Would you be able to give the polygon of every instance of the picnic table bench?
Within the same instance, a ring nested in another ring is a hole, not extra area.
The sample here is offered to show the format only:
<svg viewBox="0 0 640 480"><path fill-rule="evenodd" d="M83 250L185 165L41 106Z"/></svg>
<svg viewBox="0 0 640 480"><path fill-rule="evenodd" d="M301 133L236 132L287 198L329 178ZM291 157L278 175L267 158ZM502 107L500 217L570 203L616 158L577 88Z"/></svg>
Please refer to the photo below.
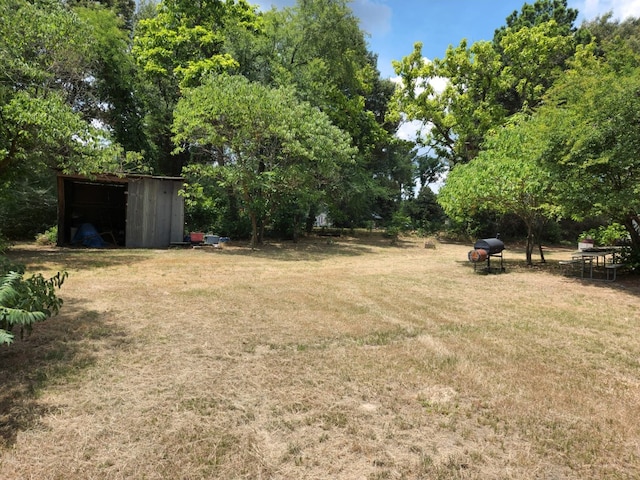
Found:
<svg viewBox="0 0 640 480"><path fill-rule="evenodd" d="M615 281L616 279L618 269L624 268L626 264L620 263L610 263L605 265L606 276L606 280L609 281ZM612 277L610 280L610 275L612 271Z"/></svg>

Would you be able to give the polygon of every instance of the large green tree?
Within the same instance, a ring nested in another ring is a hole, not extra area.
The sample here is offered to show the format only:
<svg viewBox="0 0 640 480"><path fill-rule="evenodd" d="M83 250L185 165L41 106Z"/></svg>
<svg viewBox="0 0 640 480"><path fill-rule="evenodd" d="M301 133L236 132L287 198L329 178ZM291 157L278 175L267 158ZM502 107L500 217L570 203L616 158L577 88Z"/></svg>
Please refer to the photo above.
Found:
<svg viewBox="0 0 640 480"><path fill-rule="evenodd" d="M87 50L78 33L84 28L75 15L55 1L27 2L23 0L1 0L0 5L0 15L3 19L0 29L0 120L0 179L25 167L35 167L39 161L48 162L52 156L61 159L75 151L77 142L72 141L72 136L82 124L82 119L72 108L86 91L84 77L89 74L84 61Z"/></svg>
<svg viewBox="0 0 640 480"><path fill-rule="evenodd" d="M480 151L487 132L491 129L504 123L509 116L522 111L529 111L539 105L544 93L566 67L566 62L573 54L577 41L572 24L578 12L567 8L566 0L538 0L532 5L525 4L520 15L516 11L507 20L507 25L497 30L493 42L482 41L469 45L465 39L456 47L450 47L442 59L427 60L422 56L422 44L417 43L413 52L401 61L394 62L395 69L402 81L402 87L397 93L394 104L396 117L422 121L427 127L421 142L433 151L433 155L450 166L471 161ZM444 88L435 88L444 83Z"/></svg>
<svg viewBox="0 0 640 480"><path fill-rule="evenodd" d="M254 7L244 0L198 0L164 0L158 4L156 16L141 19L136 26L132 52L136 60L142 79L142 87L139 92L145 103L147 115L146 124L156 160L156 168L159 173L180 174L181 168L189 162L188 152L173 154L171 126L173 122L173 111L185 88L198 86L203 79L211 74L232 71L241 67L225 47L227 29L243 29L248 32L257 32L261 29L259 18Z"/></svg>
<svg viewBox="0 0 640 480"><path fill-rule="evenodd" d="M0 5L1 16L4 20L0 26L0 60L3 66L0 73L0 178L24 173L24 169L37 170L48 167L90 171L95 165L103 146L100 142L109 135L90 124L94 117L88 111L87 105L100 103L92 93L92 52L87 40L92 38L89 26L77 15L61 3L53 0L26 1L22 0L1 0Z"/></svg>
<svg viewBox="0 0 640 480"><path fill-rule="evenodd" d="M135 63L131 54L131 32L127 26L124 16L118 14L115 8L105 8L87 1L88 7L76 7L74 11L89 31L91 48L87 59L92 78L91 87L91 102L85 102L83 109L88 117L99 120L112 135L115 142L121 145L125 151L149 153L151 149L143 123L144 115L142 98L136 93L139 89Z"/></svg>
<svg viewBox="0 0 640 480"><path fill-rule="evenodd" d="M528 231L527 259L530 263L536 228L550 218L571 217L575 220L598 218L625 225L635 250L640 251L640 138L638 127L640 120L640 58L627 45L614 42L596 55L596 45L579 46L574 60L546 94L542 105L530 115L517 117L488 138L482 152L467 165L458 165L451 172L439 196L439 200L448 214L457 219L467 219L480 210L517 214L525 223Z"/></svg>
<svg viewBox="0 0 640 480"><path fill-rule="evenodd" d="M417 43L412 53L400 62L394 62L396 72L401 78L402 84L395 97L394 112L397 117L420 121L427 125L426 134L418 140L426 147L432 150L435 157L451 165L468 162L478 154L485 134L490 128L503 122L506 112L499 99L500 94L506 90L502 73L503 66L499 56L490 42L475 42L470 48L464 39L458 47L449 47L444 59L426 60L422 54L422 43Z"/></svg>
<svg viewBox="0 0 640 480"><path fill-rule="evenodd" d="M382 79L376 67L377 57L367 50L366 36L346 0L299 0L294 7L267 12L264 17L265 33L262 45L263 51L258 64L263 65L260 81L276 86L294 86L300 98L321 109L334 124L349 134L359 154L345 178L342 191L337 193L329 206L333 220L342 225L355 225L369 219L374 212L390 219L392 212L398 208L398 200L404 191L412 182L412 159L404 146L393 138L398 122L388 122L386 114L395 86L391 81Z"/></svg>
<svg viewBox="0 0 640 480"><path fill-rule="evenodd" d="M619 45L601 57L596 57L593 46L580 49L572 68L555 84L548 97L545 107L540 109L537 115L540 130L546 131L547 152L544 156L545 166L552 169L563 182L563 187L559 192L566 214L578 219L590 216L599 216L626 226L635 249L640 251L640 128L640 57L623 45Z"/></svg>
<svg viewBox="0 0 640 480"><path fill-rule="evenodd" d="M291 222L296 223L296 215L304 214L315 204L324 200L338 187L342 172L352 159L354 152L348 136L332 124L326 115L307 103L298 101L292 88L274 89L248 80L241 76L222 75L213 77L199 88L187 90L177 106L173 128L175 141L179 150L188 151L204 163L211 175L216 175L225 186L231 189L252 221L252 245L257 245L261 239L261 228L275 211L286 203L290 204ZM206 169L198 168L197 174L206 173Z"/></svg>
<svg viewBox="0 0 640 480"><path fill-rule="evenodd" d="M190 151L172 152L169 127L173 122L174 108L186 88L197 86L203 77L211 73L239 74L268 86L293 88L298 99L310 103L326 114L333 124L349 134L358 152L349 172L345 172L341 190L335 192L328 204L334 219L354 224L370 217L372 212L391 207L412 182L411 151L392 137L397 125L386 120L386 110L394 88L393 82L380 79L375 56L367 50L365 36L346 0L300 0L295 7L258 14L245 1L224 1L186 2L182 0L166 0L160 4L156 15L139 21L132 49L144 80L143 96L147 105L146 123L158 160L159 172L179 174L183 166L194 161ZM315 210L326 206L317 205L308 212L313 219Z"/></svg>

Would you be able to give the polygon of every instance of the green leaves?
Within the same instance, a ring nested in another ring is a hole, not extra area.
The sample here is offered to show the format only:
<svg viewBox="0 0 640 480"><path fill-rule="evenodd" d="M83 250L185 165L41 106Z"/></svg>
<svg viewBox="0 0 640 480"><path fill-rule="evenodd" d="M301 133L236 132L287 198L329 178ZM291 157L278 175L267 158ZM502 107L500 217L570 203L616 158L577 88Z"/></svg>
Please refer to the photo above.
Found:
<svg viewBox="0 0 640 480"><path fill-rule="evenodd" d="M421 45L417 44L411 56L395 64L396 72L401 76L403 84L395 96L396 116L403 112L409 120L418 120L432 126L429 132L421 141L433 149L436 154L451 165L468 162L477 155L486 131L504 121L506 112L500 102L500 97L505 89L500 71L502 67L498 54L489 42L478 42L468 48L464 39L457 48L448 48L444 59L429 61L422 58ZM435 85L443 84L444 88L436 89Z"/></svg>
<svg viewBox="0 0 640 480"><path fill-rule="evenodd" d="M213 77L205 84L198 88L187 90L176 108L173 129L175 142L181 152L187 150L199 161L218 165L222 184L233 190L253 219L254 226L253 239L257 243L257 224L286 201L295 203L308 209L310 204L320 200L330 186L339 182L341 168L349 163L354 153L349 137L332 124L327 117L311 105L297 100L293 89L274 89L252 82L241 76L220 75Z"/></svg>
<svg viewBox="0 0 640 480"><path fill-rule="evenodd" d="M54 277L46 279L39 274L25 280L22 273L18 271L10 271L0 276L0 344L13 342L12 328L19 328L21 333L31 331L34 323L42 321L51 316L57 314L63 302L56 294L56 289L60 288L67 276L66 272L62 273L58 272Z"/></svg>
<svg viewBox="0 0 640 480"><path fill-rule="evenodd" d="M506 29L500 41L505 67L502 72L505 84L516 93L516 102L511 108L511 114L523 108L530 109L535 108L540 102L544 93L560 75L566 67L566 61L572 56L575 49L575 42L572 36L563 35L563 30L553 19L530 28L526 26L516 30Z"/></svg>
<svg viewBox="0 0 640 480"><path fill-rule="evenodd" d="M564 179L565 187L561 193L566 210L574 217L602 215L609 219L627 225L640 209L640 134L637 127L640 122L640 72L637 68L627 73L618 72L605 62L596 60L585 52L570 71L554 87L549 94L549 105L538 112L538 124L553 134L549 136L548 149L551 154L544 157L546 166Z"/></svg>
<svg viewBox="0 0 640 480"><path fill-rule="evenodd" d="M395 97L395 117L406 114L408 120L418 120L431 127L422 142L449 165L469 162L478 155L488 132L504 123L509 116L522 112L529 113L539 105L545 92L567 67L566 62L574 53L576 42L569 27L577 12L566 8L566 1L537 0L534 6L523 7L522 18L515 14L508 19L509 26L497 31L493 42L476 42L470 46L463 39L458 46L449 48L443 59L426 60L422 57L421 44L416 44L414 52L400 62L393 63L403 82ZM436 89L435 85L444 84L444 88Z"/></svg>
<svg viewBox="0 0 640 480"><path fill-rule="evenodd" d="M0 73L0 84L14 84L21 90L37 87L60 89L56 84L63 78L68 88L79 87L85 73L82 60L89 47L85 42L81 40L83 27L76 16L56 0L42 0L35 2L29 2L22 0L5 0L0 3L0 17L4 20L0 24L0 60L3 67Z"/></svg>
<svg viewBox="0 0 640 480"><path fill-rule="evenodd" d="M120 22L113 12L100 8L82 8L74 11L62 2L54 0L41 0L33 2L22 0L5 0L0 3L0 16L4 19L0 24L0 129L0 180L7 181L42 178L43 172L64 170L69 172L90 173L110 171L118 166L119 147L112 142L109 128L118 122L107 114L116 102L114 95L107 95L104 85L109 84L112 89L122 85L122 77L116 82L114 72L123 66L119 62L127 51L127 37L119 28ZM128 126L128 134L135 135L132 124L123 119L118 119ZM109 79L98 74L100 70L113 74ZM108 61L109 67L102 68L101 61ZM129 72L129 82L133 74Z"/></svg>
<svg viewBox="0 0 640 480"><path fill-rule="evenodd" d="M579 47L570 69L560 75L544 98L544 104L535 110L531 116L516 116L506 125L487 138L482 152L468 165L455 167L448 177L446 186L441 190L439 201L453 218L466 218L480 208L503 213L515 213L529 225L541 218L568 217L577 219L596 217L626 225L636 248L640 248L640 237L634 227L640 211L640 132L637 127L640 123L640 71L629 66L620 70L617 62L621 55L614 55L614 65L594 55L594 45ZM509 37L508 29L502 38L505 43ZM521 45L515 50L524 52L525 46ZM546 28L553 25L541 24Z"/></svg>
<svg viewBox="0 0 640 480"><path fill-rule="evenodd" d="M216 0L196 4L182 0L161 2L159 11L156 17L140 20L133 47L133 54L142 68L151 78L174 77L181 88L198 86L208 74L226 72L239 66L238 62L224 50L226 25L241 25L244 29L253 31L259 29L259 24L254 7L245 2L228 2Z"/></svg>
<svg viewBox="0 0 640 480"><path fill-rule="evenodd" d="M545 219L555 218L557 211L554 202L554 178L548 171L540 166L545 144L535 123L527 116L517 116L505 126L497 129L486 141L485 149L473 160L467 164L455 166L449 174L445 185L439 192L438 201L449 216L459 221L465 221L480 212L493 212L501 214L515 214L524 222L528 230L527 260L531 262L532 241L537 226L543 223Z"/></svg>

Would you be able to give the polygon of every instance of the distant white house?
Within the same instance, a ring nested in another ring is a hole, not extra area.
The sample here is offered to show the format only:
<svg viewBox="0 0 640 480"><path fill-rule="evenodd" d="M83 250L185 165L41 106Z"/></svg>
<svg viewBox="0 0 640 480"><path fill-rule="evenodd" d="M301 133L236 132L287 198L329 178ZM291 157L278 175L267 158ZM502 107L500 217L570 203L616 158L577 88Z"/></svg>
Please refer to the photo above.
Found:
<svg viewBox="0 0 640 480"><path fill-rule="evenodd" d="M332 223L328 215L328 214L329 213L323 212L316 216L315 225L317 227L331 227Z"/></svg>

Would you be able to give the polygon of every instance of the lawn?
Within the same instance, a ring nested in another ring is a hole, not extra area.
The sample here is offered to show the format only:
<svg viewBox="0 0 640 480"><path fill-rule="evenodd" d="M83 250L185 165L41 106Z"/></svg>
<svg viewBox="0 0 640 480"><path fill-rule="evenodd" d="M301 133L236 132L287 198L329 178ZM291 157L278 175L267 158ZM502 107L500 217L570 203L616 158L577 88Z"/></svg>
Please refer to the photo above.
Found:
<svg viewBox="0 0 640 480"><path fill-rule="evenodd" d="M506 273L488 275L475 272L466 258L471 245L437 243L436 249L425 249L423 240L406 237L393 246L387 239L366 235L359 238L309 239L297 244L275 243L254 251L234 243L221 249L129 250L80 250L18 245L9 255L41 272L69 271L69 277L59 294L66 300L60 315L37 325L31 337L0 349L0 479L628 479L640 476L640 281L627 275L616 282L589 281L563 276L556 262L568 256L569 249L548 249L546 266L525 267L523 251L506 247Z"/></svg>

